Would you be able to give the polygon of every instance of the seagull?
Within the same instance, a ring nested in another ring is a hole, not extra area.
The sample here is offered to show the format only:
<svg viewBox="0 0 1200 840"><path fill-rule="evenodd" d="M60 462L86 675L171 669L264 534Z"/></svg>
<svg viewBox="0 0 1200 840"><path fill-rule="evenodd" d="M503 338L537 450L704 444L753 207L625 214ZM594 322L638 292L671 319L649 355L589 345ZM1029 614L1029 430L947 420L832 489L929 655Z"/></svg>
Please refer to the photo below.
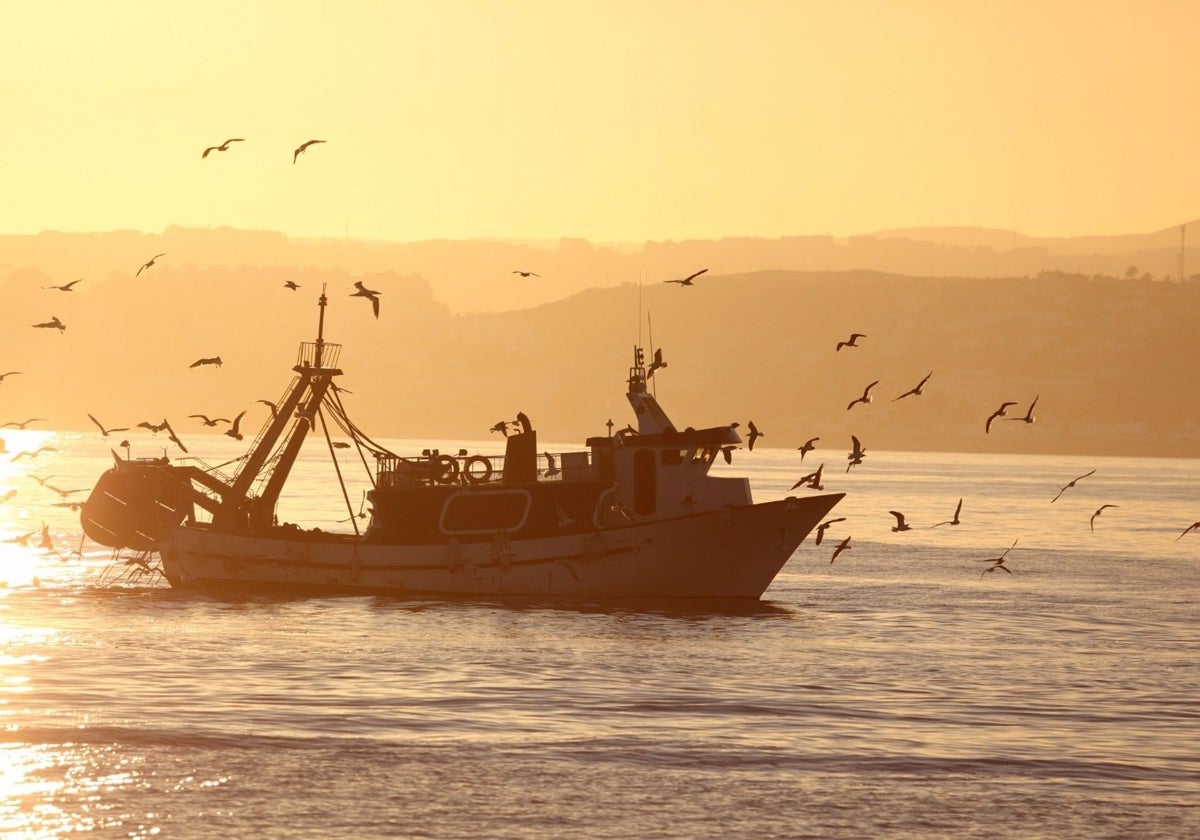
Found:
<svg viewBox="0 0 1200 840"><path fill-rule="evenodd" d="M2 383L5 378L11 375L23 374L21 371L10 371L0 375L0 383Z"/></svg>
<svg viewBox="0 0 1200 840"><path fill-rule="evenodd" d="M859 440L856 436L852 435L852 450L847 457L849 461L846 471L849 472L851 467L855 465L860 465L866 453Z"/></svg>
<svg viewBox="0 0 1200 840"><path fill-rule="evenodd" d="M177 445L184 453L188 452L187 448L178 437L168 422L167 422L165 418L163 422L168 432L168 439Z"/></svg>
<svg viewBox="0 0 1200 840"><path fill-rule="evenodd" d="M202 159L207 157L211 151L220 151L222 152L228 150L230 142L240 142L244 141L244 138L230 138L225 141L222 144L206 148L202 154Z"/></svg>
<svg viewBox="0 0 1200 840"><path fill-rule="evenodd" d="M789 489L794 490L801 486L806 485L818 490L822 490L825 488L820 483L823 471L823 463L817 470L802 477Z"/></svg>
<svg viewBox="0 0 1200 840"><path fill-rule="evenodd" d="M933 374L931 370L915 387L893 399L893 401L897 401L906 397L915 395L918 396L923 394L923 388Z"/></svg>
<svg viewBox="0 0 1200 840"><path fill-rule="evenodd" d="M29 418L31 419L21 422L11 421L3 424L0 428L4 428L11 427L22 430L25 430L28 424L35 422L45 422L45 418Z"/></svg>
<svg viewBox="0 0 1200 840"><path fill-rule="evenodd" d="M303 143L294 150L293 159L293 164L295 164L297 159L300 154L305 152L309 147L315 144L328 142L324 140L315 139L313 140L309 140Z"/></svg>
<svg viewBox="0 0 1200 840"><path fill-rule="evenodd" d="M955 526L960 524L960 520L959 518L962 507L962 499L961 497L955 510L952 520L941 522L929 527L938 527L942 525L948 525Z"/></svg>
<svg viewBox="0 0 1200 840"><path fill-rule="evenodd" d="M94 416L89 413L88 416L91 420L101 431L102 437L107 437L111 432L128 431L130 427L112 428L106 429Z"/></svg>
<svg viewBox="0 0 1200 840"><path fill-rule="evenodd" d="M1185 528L1184 531L1176 538L1176 542L1182 539L1182 537L1189 533L1191 531L1196 529L1200 529L1200 521L1198 521Z"/></svg>
<svg viewBox="0 0 1200 840"><path fill-rule="evenodd" d="M1004 565L1004 561L1007 555L1016 545L1019 539L1018 537L1011 546L1007 549L998 557L983 561L984 562L992 563L993 565L984 569L979 578L982 579L983 575L996 570L1000 569L1011 575L1014 573L1008 567Z"/></svg>
<svg viewBox="0 0 1200 840"><path fill-rule="evenodd" d="M540 277L540 275L530 271L514 270L511 273L517 274L524 278L533 277Z"/></svg>
<svg viewBox="0 0 1200 840"><path fill-rule="evenodd" d="M371 301L375 318L379 317L380 304L379 297L380 292L366 288L361 281L356 281L354 284L357 290L349 296L359 296L367 298Z"/></svg>
<svg viewBox="0 0 1200 840"><path fill-rule="evenodd" d="M1040 396L1038 394L1030 405L1026 414L1022 417L1006 418L1007 421L1019 421L1030 425L1036 421L1033 412Z"/></svg>
<svg viewBox="0 0 1200 840"><path fill-rule="evenodd" d="M648 379L653 376L654 372L659 369L667 367L669 364L662 360L662 348L657 348L654 353L653 359L648 369L646 377Z"/></svg>
<svg viewBox="0 0 1200 840"><path fill-rule="evenodd" d="M10 489L2 496L0 496L0 504L5 503L12 499L18 492L14 489Z"/></svg>
<svg viewBox="0 0 1200 840"><path fill-rule="evenodd" d="M494 424L489 430L492 432L501 432L507 439L508 435L508 422L503 420Z"/></svg>
<svg viewBox="0 0 1200 840"><path fill-rule="evenodd" d="M225 418L210 418L206 415L202 414L194 414L192 415L188 415L189 418L196 418L201 419L205 426L212 427L216 426L220 422L230 423L231 421Z"/></svg>
<svg viewBox="0 0 1200 840"><path fill-rule="evenodd" d="M294 291L300 288L300 285L293 281L289 280L283 284L284 287Z"/></svg>
<svg viewBox="0 0 1200 840"><path fill-rule="evenodd" d="M865 389L862 396L850 402L847 406L847 411L849 411L855 404L860 403L868 404L873 401L870 392L878 383L878 379L868 385Z"/></svg>
<svg viewBox="0 0 1200 840"><path fill-rule="evenodd" d="M816 545L820 545L824 537L825 531L834 524L838 522L845 521L846 517L838 517L840 518L829 519L819 525L818 524L815 542Z"/></svg>
<svg viewBox="0 0 1200 840"><path fill-rule="evenodd" d="M850 549L854 547L850 544L851 538L848 536L836 547L830 561L831 566L838 556L845 550Z"/></svg>
<svg viewBox="0 0 1200 840"><path fill-rule="evenodd" d="M1060 489L1058 493L1051 501L1051 503L1055 502L1062 495L1065 490L1075 486L1076 482L1082 479L1090 476L1096 472L1096 468L1070 481Z"/></svg>
<svg viewBox="0 0 1200 840"><path fill-rule="evenodd" d="M156 424L146 421L139 422L137 425L138 428L144 428L155 434L168 428L169 425L165 419L162 423Z"/></svg>
<svg viewBox="0 0 1200 840"><path fill-rule="evenodd" d="M732 461L732 451L738 447L732 445L727 445L720 448L721 453L726 463L731 465Z"/></svg>
<svg viewBox="0 0 1200 840"><path fill-rule="evenodd" d="M1094 512L1090 519L1089 524L1092 532L1094 533L1094 520L1101 514L1104 509L1119 507L1115 504L1104 504Z"/></svg>
<svg viewBox="0 0 1200 840"><path fill-rule="evenodd" d="M707 272L707 268L698 271L682 279L675 279L664 281L666 283L676 283L681 286L692 286L694 279Z"/></svg>
<svg viewBox="0 0 1200 840"><path fill-rule="evenodd" d="M839 351L844 347L858 347L857 341L858 339L868 337L864 334L852 333L846 341L839 341L836 346L835 351Z"/></svg>
<svg viewBox="0 0 1200 840"><path fill-rule="evenodd" d="M206 365L214 365L220 368L223 364L220 356L217 357L201 358L192 363L189 367L191 368L195 368Z"/></svg>
<svg viewBox="0 0 1200 840"><path fill-rule="evenodd" d="M990 428L994 420L1005 415L1009 406L1017 405L1017 402L1013 401L1004 401L998 409L989 416L985 425L985 433L990 433Z"/></svg>
<svg viewBox="0 0 1200 840"><path fill-rule="evenodd" d="M81 278L63 285L55 285L44 287L42 289L57 290L67 292L72 291L73 286L82 281L83 278Z"/></svg>
<svg viewBox="0 0 1200 840"><path fill-rule="evenodd" d="M748 422L749 433L748 438L748 449L753 452L754 444L758 437L765 436L765 433L760 432L752 420Z"/></svg>
<svg viewBox="0 0 1200 840"><path fill-rule="evenodd" d="M559 474L559 469L557 468L555 458L549 453L545 451L544 456L549 464L543 474L547 477L551 477Z"/></svg>
<svg viewBox="0 0 1200 840"><path fill-rule="evenodd" d="M351 446L348 442L340 441L333 441L330 445L334 448L343 449L347 449Z"/></svg>
<svg viewBox="0 0 1200 840"><path fill-rule="evenodd" d="M273 420L277 414L277 407L275 403L271 401L263 399L260 399L255 402L263 404L269 407Z"/></svg>
<svg viewBox="0 0 1200 840"><path fill-rule="evenodd" d="M223 432L235 440L241 440L242 436L240 429L241 427L241 417L246 413L244 409L241 413L233 419L233 425Z"/></svg>
<svg viewBox="0 0 1200 840"><path fill-rule="evenodd" d="M243 439L243 435L240 432L240 422L246 411L244 410L235 417L230 428L223 433L239 441Z"/></svg>
<svg viewBox="0 0 1200 840"><path fill-rule="evenodd" d="M888 512L895 517L897 521L896 525L891 528L892 532L897 532L911 530L911 526L906 523L904 515L898 511L892 510Z"/></svg>
<svg viewBox="0 0 1200 840"><path fill-rule="evenodd" d="M815 450L815 442L819 440L819 437L813 437L808 440L801 446L796 448L801 452L800 459L801 457L802 462L806 453Z"/></svg>
<svg viewBox="0 0 1200 840"><path fill-rule="evenodd" d="M66 327L64 323L59 320L57 316L53 316L50 321L34 324L33 327L38 328L57 329L61 332L65 331Z"/></svg>
<svg viewBox="0 0 1200 840"><path fill-rule="evenodd" d="M53 485L47 484L43 484L43 486L52 491L57 493L61 498L65 499L70 495L80 492L83 492L90 488L81 488L69 490L64 490Z"/></svg>
<svg viewBox="0 0 1200 840"><path fill-rule="evenodd" d="M141 266L136 273L135 277L139 275L142 271L150 268L155 265L157 259L167 254L164 253L157 254Z"/></svg>

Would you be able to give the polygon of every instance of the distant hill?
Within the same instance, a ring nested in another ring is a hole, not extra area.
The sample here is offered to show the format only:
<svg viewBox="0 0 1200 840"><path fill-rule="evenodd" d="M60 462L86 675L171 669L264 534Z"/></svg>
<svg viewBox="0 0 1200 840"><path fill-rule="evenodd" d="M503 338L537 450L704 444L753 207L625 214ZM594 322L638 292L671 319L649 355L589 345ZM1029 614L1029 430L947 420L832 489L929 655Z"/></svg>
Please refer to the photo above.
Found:
<svg viewBox="0 0 1200 840"><path fill-rule="evenodd" d="M33 270L59 284L83 277L88 284L109 277L132 277L145 260L156 253L167 253L149 274L160 277L169 268L179 276L197 276L211 269L240 271L266 267L285 275L327 271L357 274L390 273L423 278L434 298L459 314L527 309L590 289L641 283L649 288L707 267L711 276L775 270L804 272L869 270L923 277L1035 277L1044 273L1124 277L1132 270L1137 277L1180 279L1180 240L1178 227L1147 234L1064 238L1033 237L1009 231L968 228L915 228L839 238L827 235L602 244L571 237L545 243L490 240L393 242L347 239L293 239L276 232L226 228L196 229L173 227L158 234L123 231L100 233L45 232L34 236L0 236L0 280L22 270ZM1196 222L1185 255L1184 274L1200 278L1200 224Z"/></svg>
<svg viewBox="0 0 1200 840"><path fill-rule="evenodd" d="M185 440L202 429L188 414L231 416L246 408L249 429L265 419L257 399L276 399L289 381L297 344L315 336L317 294L328 287L327 339L341 344L348 409L372 435L435 439L488 437L491 424L526 411L545 441L573 443L633 420L623 392L633 344L653 337L669 364L654 380L660 399L678 425L710 426L751 419L769 435L759 445L791 448L817 434L836 463L856 433L869 449L896 449L1200 457L1200 392L1189 386L1200 351L1200 284L1061 275L1010 278L916 277L870 271L711 271L689 288L658 282L582 289L550 303L493 313L455 314L424 276L404 272L239 265L202 267L165 258L136 278L127 269L84 280L68 293L43 288L66 278L27 268L10 273L2 287L6 306L0 314L0 370L22 370L0 384L0 422L45 417L43 426L90 430L89 411L111 426L169 418ZM1001 422L985 435L985 419L1002 401L1016 401L1008 416L1019 415L1038 396L1036 424ZM378 320L367 301L349 296L355 279L383 293ZM845 408L873 380L879 380L872 404ZM924 395L894 400L932 370ZM65 332L32 328L53 315L68 325ZM866 333L858 348L834 350L850 332ZM194 359L218 355L224 367L189 368ZM142 448L160 444L138 431ZM282 287L287 278L301 283L299 292Z"/></svg>

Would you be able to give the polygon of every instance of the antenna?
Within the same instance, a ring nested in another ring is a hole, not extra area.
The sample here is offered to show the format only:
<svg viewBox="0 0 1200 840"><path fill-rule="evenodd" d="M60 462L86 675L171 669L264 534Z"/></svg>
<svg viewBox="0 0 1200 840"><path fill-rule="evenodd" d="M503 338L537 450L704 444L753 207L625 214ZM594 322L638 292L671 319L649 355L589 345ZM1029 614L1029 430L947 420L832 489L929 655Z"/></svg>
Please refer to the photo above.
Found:
<svg viewBox="0 0 1200 840"><path fill-rule="evenodd" d="M643 270L639 270L638 289L638 314L637 318L638 328L638 346L642 344L641 322L642 306L642 295L644 272Z"/></svg>
<svg viewBox="0 0 1200 840"><path fill-rule="evenodd" d="M652 332L652 326L649 311L646 312L649 345L650 353L653 358L654 350ZM656 397L656 382L654 388L654 394Z"/></svg>

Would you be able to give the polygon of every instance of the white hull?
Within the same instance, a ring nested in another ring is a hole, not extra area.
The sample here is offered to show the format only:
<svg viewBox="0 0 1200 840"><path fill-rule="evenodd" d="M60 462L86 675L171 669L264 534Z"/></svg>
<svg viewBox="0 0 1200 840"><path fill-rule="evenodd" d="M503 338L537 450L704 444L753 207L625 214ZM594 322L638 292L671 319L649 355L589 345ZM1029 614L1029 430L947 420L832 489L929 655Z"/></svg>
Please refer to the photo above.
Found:
<svg viewBox="0 0 1200 840"><path fill-rule="evenodd" d="M350 537L322 539L239 535L218 532L202 526L181 526L159 546L164 571L172 586L239 593L373 593L460 596L545 596L579 598L759 598L800 543L842 497L842 493L738 507L580 534L516 540L497 535L489 541L463 542L453 539L434 545L388 545L367 543Z"/></svg>

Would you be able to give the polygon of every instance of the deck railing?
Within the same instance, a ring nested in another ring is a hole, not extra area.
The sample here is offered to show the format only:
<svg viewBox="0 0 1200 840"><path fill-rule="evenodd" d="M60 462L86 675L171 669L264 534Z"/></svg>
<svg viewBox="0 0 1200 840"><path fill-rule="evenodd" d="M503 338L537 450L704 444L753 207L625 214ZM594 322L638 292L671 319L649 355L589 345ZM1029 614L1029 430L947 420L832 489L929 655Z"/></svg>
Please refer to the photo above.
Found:
<svg viewBox="0 0 1200 840"><path fill-rule="evenodd" d="M297 366L303 368L336 369L338 364L342 345L328 342L302 342L299 347Z"/></svg>
<svg viewBox="0 0 1200 840"><path fill-rule="evenodd" d="M459 454L440 453L435 450L418 457L406 457L390 454L377 454L377 485L381 488L423 486L439 484L459 484L469 486L486 486L503 482L505 457L501 455ZM538 456L537 472L539 481L586 481L599 479L599 469L590 462L590 452L583 451L568 453L544 453Z"/></svg>

